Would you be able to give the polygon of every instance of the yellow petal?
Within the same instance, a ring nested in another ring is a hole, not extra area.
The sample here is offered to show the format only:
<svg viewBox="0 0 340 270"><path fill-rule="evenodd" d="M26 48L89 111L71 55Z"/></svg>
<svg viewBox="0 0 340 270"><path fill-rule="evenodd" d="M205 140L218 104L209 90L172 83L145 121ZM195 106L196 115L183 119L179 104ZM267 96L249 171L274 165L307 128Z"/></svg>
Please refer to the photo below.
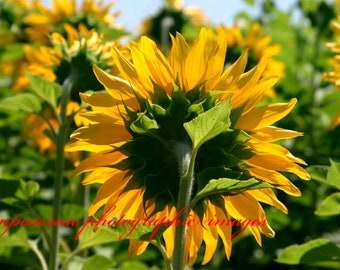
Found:
<svg viewBox="0 0 340 270"><path fill-rule="evenodd" d="M113 99L114 102L109 102L110 98L107 104L111 104L111 106L118 104L121 104L121 101L124 101L125 103L130 102L126 105L135 110L139 110L139 105L136 99L135 94L135 90L141 97L147 97L146 92L141 90L140 88L134 89L132 85L127 81L115 76L110 75L105 72L99 68L94 64L93 69L95 74L99 82L104 85L106 89Z"/></svg>
<svg viewBox="0 0 340 270"><path fill-rule="evenodd" d="M211 220L215 220L216 218L215 206L213 206L208 200L208 204L205 213L205 215L203 223L204 227L203 228L203 238L206 246L204 256L202 261L202 265L203 265L209 262L212 258L215 253L216 247L217 249L218 239L218 233L217 229L215 225L209 225L209 221Z"/></svg>
<svg viewBox="0 0 340 270"><path fill-rule="evenodd" d="M232 227L230 226L225 226L217 224L216 227L217 230L219 235L222 240L224 247L225 253L228 260L230 260L230 258L232 247L231 234L232 236ZM227 218L224 213L219 207L215 207L216 217L220 220L227 219Z"/></svg>
<svg viewBox="0 0 340 270"><path fill-rule="evenodd" d="M202 82L205 74L207 64L208 64L207 60L206 50L208 30L206 28L202 28L197 41L193 46L189 52L186 59L185 63L184 76L184 80L185 90L188 91L192 89L200 83Z"/></svg>
<svg viewBox="0 0 340 270"><path fill-rule="evenodd" d="M256 129L256 130L251 136L256 139L263 142L271 142L283 139L288 139L303 135L303 133L290 130L288 130L272 126L268 126L260 129Z"/></svg>
<svg viewBox="0 0 340 270"><path fill-rule="evenodd" d="M125 158L126 158L126 156L118 151L113 151L115 152L102 152L93 154L88 158L82 161L79 165L74 171L72 175L75 176L80 174L81 173L91 171L99 167L103 167L116 164Z"/></svg>
<svg viewBox="0 0 340 270"><path fill-rule="evenodd" d="M170 50L168 58L171 67L173 72L173 75L175 79L175 81L178 80L181 89L185 89L184 80L185 82L185 72L184 74L185 60L189 52L189 47L186 41L182 35L178 33L177 32L176 37L171 36L172 44L173 44Z"/></svg>
<svg viewBox="0 0 340 270"><path fill-rule="evenodd" d="M264 168L256 167L249 167L247 169L251 175L255 177L271 184L277 185L277 188L282 190L288 194L294 196L301 196L301 193L299 189L284 176L278 172L272 170L268 170Z"/></svg>
<svg viewBox="0 0 340 270"><path fill-rule="evenodd" d="M271 205L279 209L286 214L288 213L288 210L284 204L278 200L274 192L269 188L265 188L261 189L257 189L246 191L244 191L254 197L257 201L263 202L267 204Z"/></svg>
<svg viewBox="0 0 340 270"><path fill-rule="evenodd" d="M104 184L98 189L96 196L94 200L90 206L88 212L89 216L93 216L99 210L97 209L101 208L104 204L106 209L108 206L108 201L111 200L119 195L125 186L127 181L124 177L124 173L123 172L118 175L120 178L115 177L111 177L111 178L106 180ZM108 216L107 212L105 217L106 219L112 217L112 215L116 215L116 212L114 208L113 209L111 204L109 208L114 210Z"/></svg>
<svg viewBox="0 0 340 270"><path fill-rule="evenodd" d="M305 180L309 180L310 178L309 174L303 168L291 161L281 156L276 155L272 154L263 154L261 155L256 155L247 160L246 159L246 164L251 165L249 166L264 168L268 170L281 171L286 172L290 172L295 174L301 178Z"/></svg>
<svg viewBox="0 0 340 270"><path fill-rule="evenodd" d="M98 168L90 173L91 174L88 174L82 182L83 185L93 184L96 183L100 183L102 184L111 178L121 178L126 172L113 168L101 167L103 168Z"/></svg>
<svg viewBox="0 0 340 270"><path fill-rule="evenodd" d="M82 141L70 141L65 147L65 151L70 152L83 151L87 151L95 153L112 150L112 146L110 145L96 145L90 144L86 142Z"/></svg>
<svg viewBox="0 0 340 270"><path fill-rule="evenodd" d="M288 103L279 103L266 105L256 108L241 116L235 126L237 128L245 130L249 130L249 131L263 128L271 125L284 117L292 110L298 100L294 98Z"/></svg>
<svg viewBox="0 0 340 270"><path fill-rule="evenodd" d="M126 141L132 138L132 135L126 130L125 126L117 123L113 123L111 124L93 124L89 126L79 128L71 135L71 139L83 140L89 143L97 145L114 145L121 142Z"/></svg>
<svg viewBox="0 0 340 270"><path fill-rule="evenodd" d="M143 253L146 249L149 243L145 241L134 240L130 240L130 243L128 251L129 256L139 255Z"/></svg>

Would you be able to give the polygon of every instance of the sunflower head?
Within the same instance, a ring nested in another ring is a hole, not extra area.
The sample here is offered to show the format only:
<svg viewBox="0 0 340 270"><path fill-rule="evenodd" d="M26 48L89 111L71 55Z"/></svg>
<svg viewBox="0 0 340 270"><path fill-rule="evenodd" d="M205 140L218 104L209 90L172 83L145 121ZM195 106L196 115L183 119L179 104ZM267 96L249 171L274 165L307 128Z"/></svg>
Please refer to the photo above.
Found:
<svg viewBox="0 0 340 270"><path fill-rule="evenodd" d="M21 73L18 77L13 88L15 90L23 90L30 86L31 81L27 75L27 71L30 75L42 77L47 80L62 85L67 81L72 85L68 100L70 101L67 106L67 117L74 116L76 112L80 110L80 98L79 93L91 90L93 91L102 90L102 86L95 77L92 70L92 64L99 64L104 70L111 69L113 64L110 60L110 55L109 50L112 44L108 42L104 45L102 44L103 36L98 34L95 30L88 30L85 26L81 25L76 29L69 25L65 25L65 30L67 34L66 40L60 33L53 33L50 40L54 47L42 46L37 47L28 45L24 47L26 55L26 60L21 67ZM55 114L61 108L47 108L43 112L45 120L41 116L30 114L25 121L26 127L26 135L32 138L34 144L42 152L48 151L50 154L54 153L55 145L49 136L46 136L45 131L52 128L56 130L59 126L57 118ZM76 115L73 123L76 127L83 123ZM46 122L47 118L49 122L49 126Z"/></svg>
<svg viewBox="0 0 340 270"><path fill-rule="evenodd" d="M190 36L190 38L198 32L197 29L203 25L207 22L207 18L202 15L202 10L198 8L194 7L184 7L183 1L166 1L166 5L165 5L154 15L146 19L142 24L140 28L141 34L148 36L156 42L160 46L166 51L169 47L170 39L169 34L174 35L176 34L176 32L184 33L184 36Z"/></svg>
<svg viewBox="0 0 340 270"><path fill-rule="evenodd" d="M81 1L81 4L74 0L70 1L62 0L53 0L53 6L49 8L45 6L38 1L35 2L35 7L32 13L25 18L28 27L26 31L32 41L42 44L48 44L49 42L48 36L54 32L59 32L65 39L68 34L63 25L68 24L76 28L80 25L85 25L87 29L96 29L100 32L115 28L117 30L122 28L119 26L112 23L118 15L118 13L111 14L110 11L114 3L105 3L101 0L87 0ZM116 34L120 33L116 30Z"/></svg>
<svg viewBox="0 0 340 270"><path fill-rule="evenodd" d="M263 36L261 24L256 23L251 26L250 31L244 34L242 30L238 26L229 27L223 26L224 32L225 30L228 37L228 48L226 58L226 64L227 66L233 63L242 53L245 49L249 49L249 53L248 60L246 70L249 70L257 65L262 58L267 58L267 63L265 71L263 72L263 76L268 77L275 76L282 77L284 74L284 64L274 58L280 53L280 46L277 44L271 44L271 36ZM274 93L274 89L268 89L266 95L273 97Z"/></svg>
<svg viewBox="0 0 340 270"><path fill-rule="evenodd" d="M71 100L80 103L79 92L90 90L99 90L103 87L99 84L92 71L92 65L97 64L106 70L112 68L113 63L110 60L110 55L109 51L112 43L107 42L104 47L102 43L103 39L103 35L98 34L95 30L88 30L84 25L80 25L78 30L70 25L65 25L65 30L67 34L67 39L58 33L52 33L51 38L52 47L48 46L31 46L27 45L23 48L25 49L26 61L22 64L20 73L13 88L15 90L23 89L29 86L29 81L25 73L27 71L32 74L41 76L53 82L63 84L67 77L71 77L73 86L71 93Z"/></svg>
<svg viewBox="0 0 340 270"><path fill-rule="evenodd" d="M94 65L94 72L98 80L106 88L106 93L99 93L81 96L93 109L81 115L92 124L80 128L73 133L69 151L83 150L92 152L92 156L82 161L73 174L91 172L84 180L84 184L102 183L88 214L93 217L101 208L106 214L106 218L123 215L128 219L173 216L177 213L183 185L189 182L188 199L190 215L200 221L197 226L188 227L185 259L190 265L195 262L198 250L204 241L206 246L203 264L211 259L216 248L218 236L222 239L227 257L230 257L232 229L222 225L206 226L211 218L265 220L265 215L260 202L270 204L287 213L286 207L277 199L271 188L275 186L289 194L297 196L301 193L281 172L293 173L304 179L309 179L308 173L297 164L305 164L303 160L295 157L285 148L272 142L303 135L300 133L271 126L290 112L297 101L293 98L290 102L257 106L268 88L273 87L279 78L264 77L267 60L263 59L253 68L245 72L248 54L246 50L228 69L224 70L227 39L225 30L219 27L217 36L211 29L203 28L196 42L190 47L182 35L171 36L173 46L167 56L163 55L152 40L146 37L130 44L131 60L126 58L116 47L112 51L115 64L119 71L118 75L111 75ZM258 224L248 228L261 245L260 232L272 238L275 234L268 224ZM167 251L171 256L173 252L174 228L170 226L163 234ZM136 254L144 252L147 242L131 241L130 252ZM110 211L114 205L116 211Z"/></svg>

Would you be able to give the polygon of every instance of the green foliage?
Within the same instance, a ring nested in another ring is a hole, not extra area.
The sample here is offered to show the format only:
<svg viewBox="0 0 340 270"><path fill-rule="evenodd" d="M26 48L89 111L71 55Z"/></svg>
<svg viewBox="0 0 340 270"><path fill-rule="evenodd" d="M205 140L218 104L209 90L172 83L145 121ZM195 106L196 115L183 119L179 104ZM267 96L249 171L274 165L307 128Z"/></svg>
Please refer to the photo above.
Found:
<svg viewBox="0 0 340 270"><path fill-rule="evenodd" d="M244 0L252 9L261 7L257 17L252 16L249 10L243 10L234 18L248 29L255 22L262 23L264 35L270 35L272 44L277 44L282 48L276 59L285 64L285 74L275 88L276 95L270 101L286 101L295 96L300 100L290 115L277 124L281 127L304 132L303 137L285 142L285 146L296 156L300 157L310 165L307 169L313 180L308 182L295 181L295 176L286 174L302 192L302 197L289 197L277 190L277 197L288 207L289 215L263 205L269 223L276 233L275 239L262 238L262 248L246 234L233 243L233 249L230 261L225 258L224 250L219 246L212 261L204 266L200 265L205 247L200 249L194 269L232 269L279 270L339 269L340 246L340 127L330 128L332 121L339 112L340 91L333 85L322 80L322 73L333 70L328 61L334 54L324 45L335 40L334 31L329 25L336 15L336 9L330 1L321 0L315 1L304 0L294 1L286 11L280 10L276 1L264 0ZM217 194L236 194L246 189L274 188L234 169L240 164L240 158L248 158L253 154L243 144L250 138L244 133L230 132L230 118L234 124L244 108L231 111L229 102L225 101L210 109L219 95L218 91L198 100L196 88L184 94L175 86L175 92L170 96L156 85L154 105L140 98L141 112L135 115L130 127L138 136L149 134L149 138L127 143L121 149L127 153L133 148L137 154L121 162L117 167L134 166L139 176L145 176L129 185L125 190L137 188L144 184L149 188L144 194L146 200L157 195L160 210L167 203L177 199L178 188L170 185L179 172L168 169L178 166L172 151L173 144L159 141L157 135L167 136L169 141L187 139L197 153L197 182L193 190L199 192L192 202L193 206L204 207L204 199L208 197L218 206ZM15 76L0 71L0 220L12 219L18 215L23 219L51 219L53 209L55 156L37 152L25 135L24 117L29 113L41 114L47 108L52 108L56 113L61 94L61 86L36 75L25 73L31 85L23 92L14 93L11 89L16 79L18 65L25 55L23 44L31 44L25 35L27 24L23 21L25 11L13 5L11 14L11 1L0 1L0 64L7 66L9 61L15 61ZM152 244L143 255L132 258L128 256L128 241L121 238L149 240L156 227L140 225L132 230L131 225L111 227L101 225L97 232L90 224L81 232L89 202L94 198L98 188L83 189L80 178L70 176L74 165L69 159L66 163L63 191L62 220L79 220L78 226L63 226L60 236L61 245L60 254L63 263L69 259L68 269L81 270L124 269L165 269L163 259L159 251ZM52 227L13 226L0 237L0 269L41 269L42 264L36 255L49 259L49 238ZM127 34L124 30L98 27L106 40L112 41ZM186 22L182 27L182 34L189 40L197 36L199 29L191 23ZM91 67L87 67L82 77L81 86L86 88L86 74L92 73ZM153 244L166 228L162 226L151 240ZM62 69L58 71L66 77L69 69ZM0 224L0 234L6 230L6 225ZM78 90L74 89L74 100L78 100ZM83 67L80 60L76 71L81 71ZM157 158L159 153L163 153L164 161ZM77 16L68 19L75 24ZM140 158L147 158L143 164ZM83 22L91 22L91 17ZM78 232L79 240L74 239Z"/></svg>
<svg viewBox="0 0 340 270"><path fill-rule="evenodd" d="M4 99L0 102L0 110L21 111L27 112L30 113L34 112L38 112L41 110L41 106L40 101L38 97L32 94L28 93L21 93L16 95L8 97Z"/></svg>
<svg viewBox="0 0 340 270"><path fill-rule="evenodd" d="M205 197L212 196L218 194L231 195L235 195L245 190L257 189L274 187L273 186L265 182L254 179L254 178L246 180L237 180L231 179L224 178L220 179L215 179L211 180L204 186L202 190L201 189L193 200L192 205L194 206L196 202L197 202Z"/></svg>
<svg viewBox="0 0 340 270"><path fill-rule="evenodd" d="M277 261L281 263L295 265L303 265L324 267L328 269L338 269L339 267L340 248L328 240L324 239L316 239L301 245L293 245L284 250L278 258Z"/></svg>
<svg viewBox="0 0 340 270"><path fill-rule="evenodd" d="M40 76L34 75L27 73L27 75L26 75L30 81L30 85L32 92L33 92L43 100L47 102L52 108L56 108L58 99L60 97L61 93L62 90L60 85L52 82Z"/></svg>
<svg viewBox="0 0 340 270"><path fill-rule="evenodd" d="M222 102L211 109L199 115L191 121L184 124L184 127L192 141L193 145L193 149L196 151L206 142L220 134L229 130L230 122L229 115L230 117L230 109L229 100Z"/></svg>

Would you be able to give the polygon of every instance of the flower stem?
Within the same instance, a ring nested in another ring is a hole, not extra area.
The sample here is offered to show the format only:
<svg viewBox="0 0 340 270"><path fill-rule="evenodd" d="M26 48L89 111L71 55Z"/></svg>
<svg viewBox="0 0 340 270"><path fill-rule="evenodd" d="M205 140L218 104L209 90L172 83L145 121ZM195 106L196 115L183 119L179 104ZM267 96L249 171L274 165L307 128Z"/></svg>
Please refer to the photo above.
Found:
<svg viewBox="0 0 340 270"><path fill-rule="evenodd" d="M164 260L165 265L167 270L173 270L171 262L171 259L169 258L165 248L162 244L159 238L156 238L156 241L152 242L151 243L155 245L158 248L162 255Z"/></svg>
<svg viewBox="0 0 340 270"><path fill-rule="evenodd" d="M56 134L56 160L54 189L53 214L53 221L60 219L61 215L62 196L62 192L64 176L65 159L64 154L64 150L68 127L68 123L66 114L66 110L69 97L72 86L70 78L65 80L65 81L62 87L61 102L61 109L59 117L59 129ZM58 257L59 247L59 226L52 226L52 230L51 245L50 253L49 270L54 270L59 269L58 265L59 265Z"/></svg>
<svg viewBox="0 0 340 270"><path fill-rule="evenodd" d="M39 249L37 245L37 241L35 240L29 240L28 242L31 249L36 255L38 258L42 268L42 270L48 270L47 264L45 260L45 258Z"/></svg>
<svg viewBox="0 0 340 270"><path fill-rule="evenodd" d="M177 144L177 151L180 169L180 183L178 200L176 209L177 213L181 212L189 206L192 188L194 181L194 167L197 151L192 149L186 145L181 144ZM173 270L180 270L184 269L185 265L185 243L187 226L185 221L188 217L190 209L188 209L182 213L179 218L181 223L176 226L175 235L175 241L173 257L173 265L172 263Z"/></svg>

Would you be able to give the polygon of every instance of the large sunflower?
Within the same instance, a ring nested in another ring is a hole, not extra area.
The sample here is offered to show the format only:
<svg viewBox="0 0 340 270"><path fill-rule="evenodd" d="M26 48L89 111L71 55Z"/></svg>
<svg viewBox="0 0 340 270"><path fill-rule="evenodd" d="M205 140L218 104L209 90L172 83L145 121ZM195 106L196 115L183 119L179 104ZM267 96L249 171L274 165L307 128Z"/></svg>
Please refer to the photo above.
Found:
<svg viewBox="0 0 340 270"><path fill-rule="evenodd" d="M167 58L161 53L154 42L145 36L129 45L132 61L127 60L117 48L113 48L112 55L119 72L115 77L94 66L94 73L107 92L90 95L81 94L82 100L92 106L92 110L81 115L92 124L80 128L73 133L69 151L83 150L92 152L92 156L82 161L73 175L90 172L83 181L85 185L96 183L101 184L96 197L89 209L88 214L93 217L98 211L103 210L106 218L124 216L128 219L160 219L165 216L172 220L178 213L178 202L184 182L182 175L191 171L193 182L189 189L189 217L195 221L193 226L187 226L185 245L185 262L191 265L195 262L198 250L204 242L205 252L202 264L210 261L217 247L218 238L222 238L227 258L231 255L232 244L231 240L232 228L223 223L209 224L212 219L225 220L229 219L262 221L247 227L261 245L261 233L273 238L274 233L268 223L264 222L266 216L260 202L271 205L286 213L287 209L277 198L270 186L274 186L290 195L299 196L300 192L281 172L288 172L307 180L309 175L298 163L305 164L303 160L295 157L285 148L273 141L301 136L301 133L271 126L288 114L294 107L296 99L284 103L256 106L268 88L272 87L279 79L263 77L268 61L263 58L256 67L244 73L247 62L247 50L228 69L224 70L227 39L226 32L219 27L217 36L210 30L203 27L197 40L191 48L180 34L171 37L173 45ZM175 226L169 226L163 235L167 252L171 257L176 251L174 244ZM149 242L130 240L130 254L141 254L146 248ZM222 121L207 133L203 131L220 116L215 115L222 115ZM245 185L259 179L258 184L246 186L241 189L231 186L236 183ZM205 143L199 144L200 136L205 138Z"/></svg>

